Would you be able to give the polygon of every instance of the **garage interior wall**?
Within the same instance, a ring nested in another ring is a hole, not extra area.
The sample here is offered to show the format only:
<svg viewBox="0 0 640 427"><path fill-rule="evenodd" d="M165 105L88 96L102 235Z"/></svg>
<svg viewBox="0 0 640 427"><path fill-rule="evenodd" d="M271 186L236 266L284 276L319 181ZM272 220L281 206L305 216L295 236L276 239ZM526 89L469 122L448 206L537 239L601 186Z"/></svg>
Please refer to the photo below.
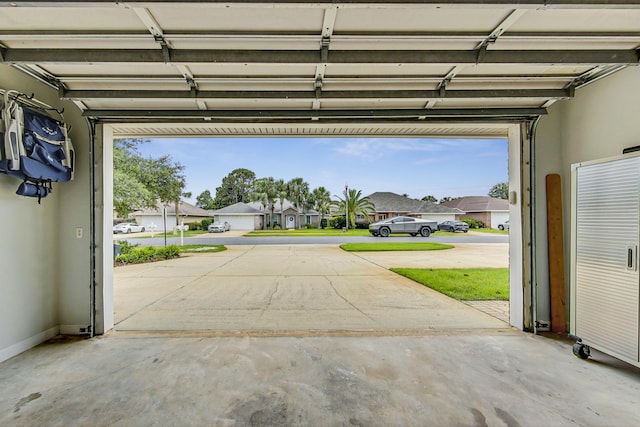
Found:
<svg viewBox="0 0 640 427"><path fill-rule="evenodd" d="M0 64L0 90L15 90L34 95L37 99L64 111L65 120L71 127L70 136L75 147L76 157L75 180L67 183L53 183L53 192L38 205L37 199L16 196L15 192L21 181L0 173L0 215L2 226L2 240L0 252L0 320L0 361L7 359L62 332L68 334L77 334L90 324L90 158L90 141L88 124L73 103L60 101L56 91L18 71ZM82 238L76 237L76 229L82 229Z"/></svg>
<svg viewBox="0 0 640 427"><path fill-rule="evenodd" d="M537 129L535 142L536 217L536 253L537 261L536 276L537 320L549 322L550 317L549 304L549 276L548 278L545 176L552 173L559 173L562 180L565 252L565 273L567 312L567 319L569 319L569 274L570 250L571 164L611 157L620 156L624 148L640 145L640 133L638 127L638 117L640 110L640 68L633 66L576 91L575 100L558 102L549 109L549 114L542 118Z"/></svg>

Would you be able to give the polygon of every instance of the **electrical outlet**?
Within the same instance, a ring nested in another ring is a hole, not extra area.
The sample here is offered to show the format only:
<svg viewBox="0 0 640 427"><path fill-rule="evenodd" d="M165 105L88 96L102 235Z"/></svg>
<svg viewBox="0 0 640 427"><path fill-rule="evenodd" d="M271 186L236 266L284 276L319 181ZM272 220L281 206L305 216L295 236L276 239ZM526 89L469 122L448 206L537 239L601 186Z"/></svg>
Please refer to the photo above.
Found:
<svg viewBox="0 0 640 427"><path fill-rule="evenodd" d="M76 238L80 239L83 238L83 228L82 228L79 227L75 229L76 234Z"/></svg>

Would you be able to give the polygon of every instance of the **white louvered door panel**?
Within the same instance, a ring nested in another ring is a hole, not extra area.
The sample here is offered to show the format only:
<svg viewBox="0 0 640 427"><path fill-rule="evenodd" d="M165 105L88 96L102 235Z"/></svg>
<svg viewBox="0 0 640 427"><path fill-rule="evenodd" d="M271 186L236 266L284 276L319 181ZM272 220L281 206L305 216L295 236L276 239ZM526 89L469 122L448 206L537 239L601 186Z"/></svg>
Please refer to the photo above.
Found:
<svg viewBox="0 0 640 427"><path fill-rule="evenodd" d="M639 303L640 285L638 267L638 257L640 210L640 157L625 159L583 166L577 169L576 280L576 335L592 346L620 358L637 361L639 356Z"/></svg>

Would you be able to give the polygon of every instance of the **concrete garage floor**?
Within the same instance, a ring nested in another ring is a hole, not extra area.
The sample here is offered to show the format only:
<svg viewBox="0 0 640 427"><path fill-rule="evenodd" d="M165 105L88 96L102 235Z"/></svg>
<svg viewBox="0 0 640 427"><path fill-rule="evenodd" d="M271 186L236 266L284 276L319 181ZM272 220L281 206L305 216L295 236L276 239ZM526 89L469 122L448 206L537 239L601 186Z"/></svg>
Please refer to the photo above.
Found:
<svg viewBox="0 0 640 427"><path fill-rule="evenodd" d="M114 283L116 331L215 331L222 335L249 332L256 334L296 335L334 331L393 331L401 333L435 329L482 329L509 328L504 322L389 271L387 267L433 267L444 264L454 264L458 266L495 265L508 266L508 245L467 245L444 251L389 253L348 253L333 245L281 245L231 246L222 253L188 255L176 260L116 268Z"/></svg>
<svg viewBox="0 0 640 427"><path fill-rule="evenodd" d="M569 343L513 331L506 332L484 331L446 331L426 333L417 336L291 337L132 336L119 334L86 340L55 340L0 364L0 426L379 426L640 426L640 371L599 353L586 362L572 356Z"/></svg>
<svg viewBox="0 0 640 427"><path fill-rule="evenodd" d="M483 313L402 279L396 282L381 264L357 255L322 249L323 258L315 247L273 248L270 254L248 246L221 253L184 258L192 273L171 261L115 271L136 285L127 291L134 297L118 306L119 328L146 326L150 331L126 330L87 340L59 337L0 364L0 426L476 426L640 426L640 370L596 351L588 362L573 357L570 342L520 332ZM177 324L191 326L191 332L174 332L180 309L201 307L212 303L232 320L215 327L226 316L196 310L192 319ZM213 297L217 281L232 286L236 292ZM288 279L298 274L299 291L295 290ZM162 296L145 291L145 286L162 290ZM385 289L394 286L402 301ZM171 286L161 278L171 276L176 284ZM234 298L253 304L234 305ZM348 283L361 290L350 293ZM259 264L260 275L250 273ZM257 287L268 289L263 293L255 293ZM244 324L247 331L233 329ZM342 328L357 326L350 332Z"/></svg>

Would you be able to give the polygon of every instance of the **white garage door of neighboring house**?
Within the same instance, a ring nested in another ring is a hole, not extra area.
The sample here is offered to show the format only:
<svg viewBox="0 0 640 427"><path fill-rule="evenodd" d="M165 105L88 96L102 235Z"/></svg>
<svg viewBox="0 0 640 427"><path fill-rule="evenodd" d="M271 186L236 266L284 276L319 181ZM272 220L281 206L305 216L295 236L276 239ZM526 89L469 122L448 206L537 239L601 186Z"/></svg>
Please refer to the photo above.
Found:
<svg viewBox="0 0 640 427"><path fill-rule="evenodd" d="M247 216L235 216L231 215L227 216L221 215L219 219L221 221L225 221L229 222L232 230L255 230L254 221L254 216L251 215Z"/></svg>
<svg viewBox="0 0 640 427"><path fill-rule="evenodd" d="M508 219L509 221L509 213L507 212L492 212L491 215L491 228L496 229L497 229L499 224L504 224Z"/></svg>

